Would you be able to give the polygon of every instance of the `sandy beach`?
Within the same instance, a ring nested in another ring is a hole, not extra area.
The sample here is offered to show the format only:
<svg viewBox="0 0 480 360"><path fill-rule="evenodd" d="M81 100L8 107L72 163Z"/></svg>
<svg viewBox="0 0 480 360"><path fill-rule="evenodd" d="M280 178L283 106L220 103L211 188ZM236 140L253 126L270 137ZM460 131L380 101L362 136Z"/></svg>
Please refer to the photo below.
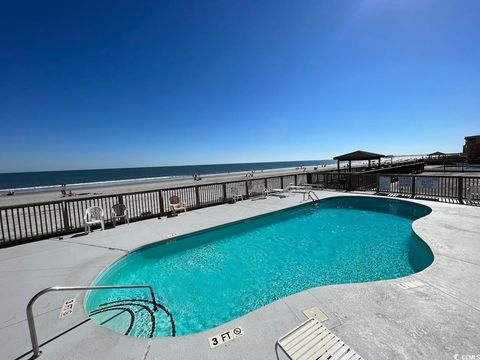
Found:
<svg viewBox="0 0 480 360"><path fill-rule="evenodd" d="M192 177L186 178L176 178L138 182L132 181L121 183L89 186L86 184L81 187L69 187L67 184L67 191L71 190L75 193L75 197L63 197L59 189L55 190L21 193L17 193L13 196L0 195L0 206L5 206L43 202L76 198L89 197L99 195L106 195L171 188L183 186L200 185L209 184L224 181L234 181L259 178L272 176L298 174L306 171L310 171L314 170L314 166L308 166L301 170L293 168L289 169L276 169L253 172L253 177L250 177L251 172L234 173L230 174L202 175L201 181L194 181ZM441 169L441 166L430 166L426 167L424 175L451 176L479 176L480 172L476 172L472 171L463 173L459 172L439 172L434 170ZM330 164L323 167L318 167L316 171L334 171L338 168L336 164ZM398 157L393 161L397 163L411 160L415 157ZM360 161L352 163L352 168L364 166L365 162ZM347 167L343 163L342 168Z"/></svg>
<svg viewBox="0 0 480 360"><path fill-rule="evenodd" d="M18 193L12 196L0 196L0 206L6 206L22 204L28 204L42 202L85 197L100 195L106 195L170 188L174 187L194 185L201 185L213 183L221 181L231 181L252 179L270 176L287 175L302 173L305 170L291 169L283 169L279 170L273 170L261 172L259 171L253 173L253 177L246 177L245 173L239 174L232 174L203 176L201 181L194 181L193 178L169 179L158 181L122 184L106 186L88 187L83 187L80 189L71 189L75 193L75 197L62 197L61 191L51 191L24 193ZM321 171L330 171L336 169L336 163L317 169ZM313 167L305 167L306 171L313 170Z"/></svg>
<svg viewBox="0 0 480 360"><path fill-rule="evenodd" d="M252 172L232 173L233 174L202 175L201 181L194 181L192 177L186 178L176 178L138 182L132 181L121 183L89 186L86 184L81 187L72 187L67 185L67 191L71 190L75 193L75 197L63 197L59 189L57 190L40 191L23 193L19 192L12 196L0 195L0 206L5 206L43 202L103 195L119 194L140 191L144 191L162 189L183 186L200 185L214 183L221 181L234 181L282 175L290 175L314 170L315 166L308 166L301 170L295 168L287 169L276 169L253 172L254 177L246 176L252 174ZM316 171L335 171L337 168L337 164L330 164L318 167ZM367 162L361 161L356 161L352 163L352 168L365 166ZM396 157L394 162L410 161L413 157ZM348 165L342 163L341 167L344 168Z"/></svg>

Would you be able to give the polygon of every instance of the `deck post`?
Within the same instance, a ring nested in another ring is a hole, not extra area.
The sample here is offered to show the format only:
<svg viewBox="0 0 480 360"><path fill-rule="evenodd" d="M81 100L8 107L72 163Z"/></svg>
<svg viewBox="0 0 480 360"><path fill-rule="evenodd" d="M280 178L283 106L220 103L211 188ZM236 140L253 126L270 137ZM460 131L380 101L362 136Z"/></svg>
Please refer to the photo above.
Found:
<svg viewBox="0 0 480 360"><path fill-rule="evenodd" d="M64 228L64 231L68 231L70 227L69 225L68 212L67 208L66 203L64 200L62 203L62 212Z"/></svg>
<svg viewBox="0 0 480 360"><path fill-rule="evenodd" d="M457 182L457 196L460 203L463 203L463 179L462 177L458 177L456 178Z"/></svg>
<svg viewBox="0 0 480 360"><path fill-rule="evenodd" d="M165 213L163 200L162 191L163 190L158 190L159 196L158 194L159 198L160 210L160 215L163 215Z"/></svg>
<svg viewBox="0 0 480 360"><path fill-rule="evenodd" d="M412 176L412 181L411 188L412 186L411 193L411 197L414 198L416 194L416 177L414 176Z"/></svg>
<svg viewBox="0 0 480 360"><path fill-rule="evenodd" d="M224 202L227 202L227 196L226 183L224 183L226 182L222 183L223 199Z"/></svg>
<svg viewBox="0 0 480 360"><path fill-rule="evenodd" d="M248 180L245 180L245 190L246 198L249 198L248 184Z"/></svg>
<svg viewBox="0 0 480 360"><path fill-rule="evenodd" d="M200 199L199 190L199 186L197 186L199 185L195 186L195 192L196 206L197 208L200 207Z"/></svg>
<svg viewBox="0 0 480 360"><path fill-rule="evenodd" d="M280 176L280 183L282 190L284 187L284 181L283 176Z"/></svg>

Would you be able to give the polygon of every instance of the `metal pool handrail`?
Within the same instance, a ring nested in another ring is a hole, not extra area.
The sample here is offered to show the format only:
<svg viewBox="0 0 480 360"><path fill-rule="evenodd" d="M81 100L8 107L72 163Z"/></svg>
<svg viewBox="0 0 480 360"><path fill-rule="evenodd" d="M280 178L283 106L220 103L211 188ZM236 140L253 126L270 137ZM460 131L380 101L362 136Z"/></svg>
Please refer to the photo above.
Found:
<svg viewBox="0 0 480 360"><path fill-rule="evenodd" d="M309 191L308 194L308 196L313 202L318 201L320 200L316 193L312 191ZM312 195L313 193L313 197Z"/></svg>
<svg viewBox="0 0 480 360"><path fill-rule="evenodd" d="M39 347L33 312L33 305L38 298L43 295L49 292L58 291L86 290L94 290L117 289L145 288L149 289L152 300L155 312L157 308L155 296L152 286L148 285L112 285L110 286L61 286L49 287L42 290L32 297L27 306L26 311L28 324L32 345L33 354L32 359L38 358L41 353Z"/></svg>

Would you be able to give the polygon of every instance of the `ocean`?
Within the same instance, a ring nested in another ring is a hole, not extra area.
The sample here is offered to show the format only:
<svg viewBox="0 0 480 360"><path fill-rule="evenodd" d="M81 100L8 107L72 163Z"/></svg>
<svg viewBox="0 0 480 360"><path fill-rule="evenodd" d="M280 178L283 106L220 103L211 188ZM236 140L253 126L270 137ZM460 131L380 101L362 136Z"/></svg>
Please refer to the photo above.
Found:
<svg viewBox="0 0 480 360"><path fill-rule="evenodd" d="M189 178L196 174L202 176L239 173L253 171L265 171L277 169L294 169L301 166L312 166L334 164L334 160L311 160L307 161L295 161L248 163L197 165L150 167L107 169L83 170L53 171L10 173L0 173L0 193L14 191L19 193L56 190L60 188L62 184L66 184L69 189L79 188L89 186L97 186L118 185L123 183L144 182L167 180L175 178Z"/></svg>

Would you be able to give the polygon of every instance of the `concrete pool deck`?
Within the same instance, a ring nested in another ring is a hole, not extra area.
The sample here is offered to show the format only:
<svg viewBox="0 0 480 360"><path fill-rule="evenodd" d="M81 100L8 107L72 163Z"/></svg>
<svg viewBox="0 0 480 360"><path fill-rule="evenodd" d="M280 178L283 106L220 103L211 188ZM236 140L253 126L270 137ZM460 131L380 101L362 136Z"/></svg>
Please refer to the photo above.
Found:
<svg viewBox="0 0 480 360"><path fill-rule="evenodd" d="M275 343L278 338L305 320L303 310L316 306L329 317L324 323L365 359L455 359L455 355L480 356L480 208L429 201L411 200L433 208L431 214L413 223L414 230L431 248L435 256L434 263L424 271L404 278L377 282L326 286L312 289L287 297L213 329L183 337L145 339L130 337L115 333L88 320L83 308L84 292L50 293L39 299L34 308L38 336L42 352L41 359L285 359L284 354L275 352ZM293 194L286 198L269 197L264 200L249 200L191 211L174 218L151 219L92 233L88 235L79 234L0 249L0 285L2 289L0 319L0 359L29 359L31 346L26 319L25 308L31 297L44 288L51 286L89 285L103 269L132 250L144 245L239 220L302 204L302 194ZM246 335L211 350L207 339L235 326L242 326ZM59 320L59 313L64 300L76 297L75 313ZM418 279L423 286L407 289L399 288L398 283ZM319 198L358 194L317 191Z"/></svg>

